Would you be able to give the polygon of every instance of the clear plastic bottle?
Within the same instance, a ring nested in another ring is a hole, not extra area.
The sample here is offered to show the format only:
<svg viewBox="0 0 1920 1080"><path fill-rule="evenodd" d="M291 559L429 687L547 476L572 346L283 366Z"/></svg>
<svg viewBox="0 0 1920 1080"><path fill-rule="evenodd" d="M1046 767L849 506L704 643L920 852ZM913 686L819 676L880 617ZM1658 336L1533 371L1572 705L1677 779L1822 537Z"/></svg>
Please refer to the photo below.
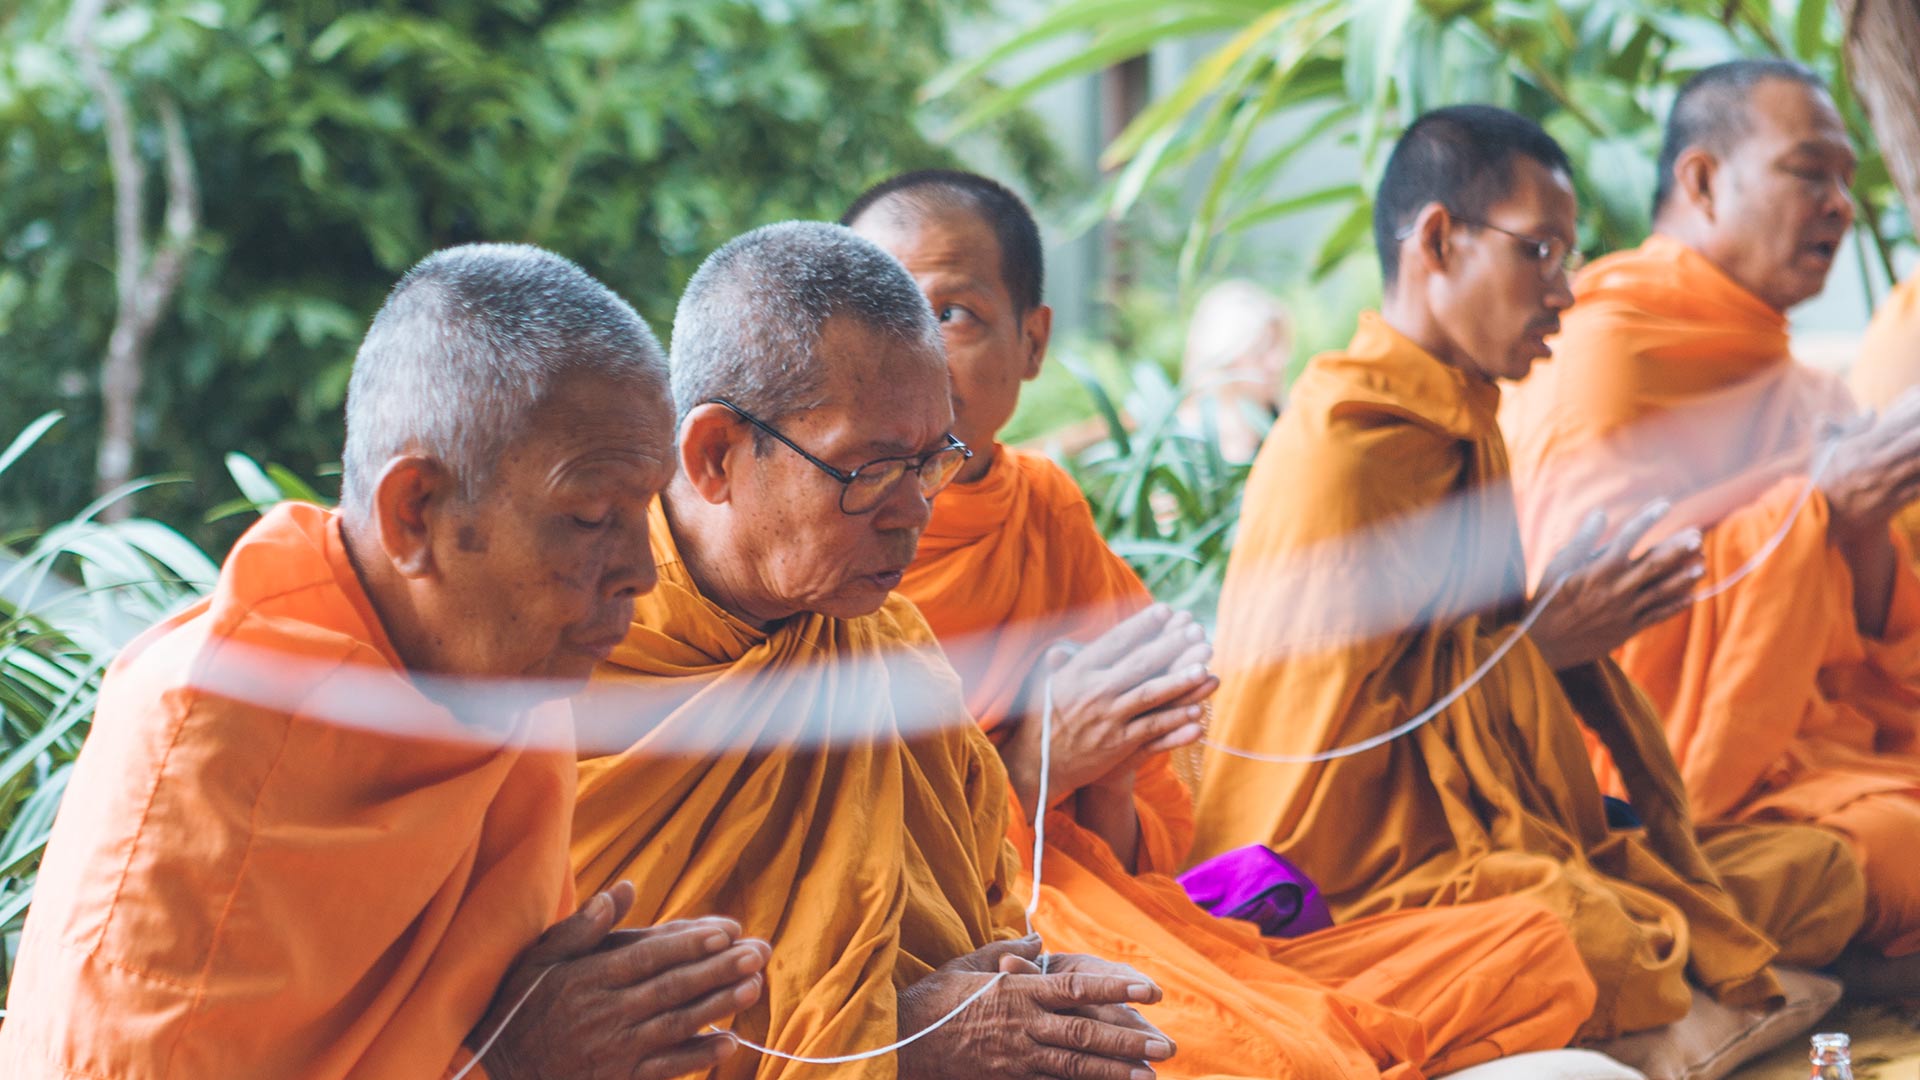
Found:
<svg viewBox="0 0 1920 1080"><path fill-rule="evenodd" d="M1853 1080L1850 1058L1850 1039L1848 1035L1839 1033L1825 1033L1813 1035L1810 1058L1812 1065L1811 1080Z"/></svg>

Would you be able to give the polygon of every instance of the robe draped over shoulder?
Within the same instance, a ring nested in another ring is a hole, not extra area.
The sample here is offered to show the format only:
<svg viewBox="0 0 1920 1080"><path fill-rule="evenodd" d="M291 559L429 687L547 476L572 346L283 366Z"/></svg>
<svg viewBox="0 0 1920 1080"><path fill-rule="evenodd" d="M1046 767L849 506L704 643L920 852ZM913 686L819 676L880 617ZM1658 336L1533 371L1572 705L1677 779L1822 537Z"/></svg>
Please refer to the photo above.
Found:
<svg viewBox="0 0 1920 1080"><path fill-rule="evenodd" d="M1897 956L1920 948L1920 864L1905 855L1906 837L1920 836L1920 583L1909 556L1900 559L1884 634L1869 638L1856 627L1850 565L1827 540L1828 509L1822 493L1808 489L1810 455L1823 423L1857 411L1841 380L1793 360L1785 319L1695 251L1657 235L1640 248L1603 259L1583 274L1551 360L1512 394L1501 419L1515 450L1516 491L1532 564L1541 565L1578 516L1597 506L1616 521L1656 496L1676 502L1664 529L1701 525L1709 586L1764 558L1750 576L1624 645L1617 658L1657 707L1696 811L1702 822L1804 822L1825 826L1847 836L1867 878L1867 939ZM1602 779L1617 785L1617 769L1600 755Z"/></svg>
<svg viewBox="0 0 1920 1080"><path fill-rule="evenodd" d="M56 822L26 927L0 1042L0 1074L12 1080L262 1077L414 1080L442 1075L467 1058L462 1047L515 957L573 905L566 853L574 769L564 708L547 709L494 733L464 725L418 692L407 677L346 555L336 513L292 503L273 510L235 545L210 596L135 640L114 663ZM328 711L371 691L410 720L409 736L337 723ZM222 696L221 687L263 682L286 710Z"/></svg>

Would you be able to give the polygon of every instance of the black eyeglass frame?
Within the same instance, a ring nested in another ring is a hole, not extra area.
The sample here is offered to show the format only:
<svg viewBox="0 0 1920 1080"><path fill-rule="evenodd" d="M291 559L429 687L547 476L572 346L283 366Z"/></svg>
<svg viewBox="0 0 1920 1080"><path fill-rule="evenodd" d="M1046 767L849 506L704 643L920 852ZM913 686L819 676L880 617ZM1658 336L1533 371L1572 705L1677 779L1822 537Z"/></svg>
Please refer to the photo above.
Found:
<svg viewBox="0 0 1920 1080"><path fill-rule="evenodd" d="M904 479L909 473L920 474L928 462L940 455L956 449L960 451L962 462L972 459L974 452L950 432L946 435L947 445L922 455L908 455L878 458L865 463L848 473L810 453L771 425L725 398L716 397L707 402L723 406L759 430L772 437L841 484L842 488L839 504L841 512L850 516L859 516L876 511L885 498L885 494L871 507L857 511L848 509L846 502L853 485L864 471L875 466L901 462L908 463L900 478ZM952 482L950 478L933 492L922 492L929 498Z"/></svg>
<svg viewBox="0 0 1920 1080"><path fill-rule="evenodd" d="M1570 277L1582 269L1586 261L1576 244L1569 244L1565 253L1557 263L1549 259L1554 245L1562 242L1555 238L1545 238L1517 232L1484 221L1448 212L1453 223L1492 230L1532 246L1534 259L1544 268L1545 280L1550 280L1554 271L1564 272ZM1411 225L1395 235L1396 241L1403 241L1414 234L1416 227Z"/></svg>

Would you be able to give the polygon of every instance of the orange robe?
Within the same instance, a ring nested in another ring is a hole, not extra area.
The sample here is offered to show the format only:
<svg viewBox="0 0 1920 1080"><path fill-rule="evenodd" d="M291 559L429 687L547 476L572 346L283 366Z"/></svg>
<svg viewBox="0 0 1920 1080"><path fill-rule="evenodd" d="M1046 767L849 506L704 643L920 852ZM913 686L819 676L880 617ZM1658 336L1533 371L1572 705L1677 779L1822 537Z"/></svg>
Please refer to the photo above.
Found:
<svg viewBox="0 0 1920 1080"><path fill-rule="evenodd" d="M1155 979L1167 997L1145 1011L1180 1047L1176 1058L1158 1069L1164 1076L1245 1075L1248 1063L1261 1062L1260 1077L1410 1077L1445 1074L1501 1055L1566 1045L1590 1011L1595 991L1562 924L1544 907L1516 898L1447 911L1416 911L1383 916L1290 941L1265 939L1244 923L1215 918L1192 903L1173 877L1187 857L1192 835L1191 797L1162 754L1146 763L1135 783L1139 873L1129 873L1102 838L1077 823L1068 803L1048 814L1038 926L1050 948L1125 960ZM969 706L991 737L1004 737L1041 652L1055 639L1090 640L1151 602L1145 586L1101 540L1080 490L1064 472L1043 456L1002 448L984 479L943 491L901 590L919 606L961 672ZM1015 847L1029 859L1034 839L1016 802ZM1031 866L1017 890L1031 896Z"/></svg>
<svg viewBox="0 0 1920 1080"><path fill-rule="evenodd" d="M1688 976L1724 1002L1750 1006L1778 999L1773 942L1744 918L1696 841L1677 771L1647 704L1609 661L1556 674L1524 638L1476 686L1423 727L1378 749L1311 766L1257 762L1207 750L1197 808L1197 855L1207 856L1250 842L1270 843L1312 874L1341 918L1523 894L1548 904L1566 921L1600 990L1585 1036L1596 1039L1673 1022L1690 1007ZM1294 387L1289 408L1256 459L1223 592L1216 661L1222 680L1211 738L1221 746L1295 756L1345 746L1397 726L1464 681L1512 631L1524 584L1497 416L1498 388L1439 362L1370 314L1346 351L1316 357ZM1631 766L1628 787L1644 829L1609 828L1580 729L1583 722ZM1803 898L1783 905L1785 928L1839 948L1854 928L1799 917L1815 904ZM1843 850L1811 829L1760 840L1804 843L1850 871ZM1832 877L1814 865L1783 891L1824 889Z"/></svg>
<svg viewBox="0 0 1920 1080"><path fill-rule="evenodd" d="M1920 277L1913 277L1895 286L1876 309L1861 342L1859 355L1848 376L1848 385L1864 407L1882 411L1904 392L1920 385ZM1913 549L1920 552L1920 502L1903 511L1894 522Z"/></svg>
<svg viewBox="0 0 1920 1080"><path fill-rule="evenodd" d="M239 540L211 596L141 636L114 662L42 866L0 1037L0 1074L14 1080L263 1077L415 1080L441 1075L467 1057L462 1047L516 955L573 904L565 851L574 773L570 752L525 749L533 720L500 737L463 726L413 689L345 554L336 514L295 503L276 508ZM199 675L239 655L289 658L274 687L289 700L321 700L337 672L372 681L395 700L416 700L420 724L444 727L451 739L401 738L220 698L195 685Z"/></svg>
<svg viewBox="0 0 1920 1080"><path fill-rule="evenodd" d="M661 583L638 603L632 630L597 678L623 696L642 691L671 711L625 752L581 761L572 853L577 883L594 890L628 879L639 891L629 922L636 925L712 913L730 916L773 946L765 996L731 1025L746 1038L789 1053L818 1057L854 1053L896 1041L896 992L947 961L1025 930L1019 907L1006 888L1017 865L1006 836L1006 777L991 746L967 720L958 681L913 605L896 597L874 615L848 620L800 614L764 632L732 616L702 595L681 559L665 516L656 503L651 530ZM743 1050L713 1072L715 1077L892 1078L893 1056L833 1067L793 1064Z"/></svg>
<svg viewBox="0 0 1920 1080"><path fill-rule="evenodd" d="M1827 505L1817 490L1789 521L1808 489L1808 450L1825 418L1851 415L1854 404L1839 380L1792 360L1785 318L1678 241L1657 235L1640 248L1604 259L1582 276L1555 353L1514 395L1501 419L1515 447L1516 488L1531 559L1541 561L1591 506L1606 509L1615 520L1655 496L1677 497L1667 528L1703 525L1708 584L1727 579L1758 556L1784 527L1784 541L1749 577L1627 643L1618 659L1657 707L1701 821L1794 821L1823 825L1847 836L1868 880L1866 939L1896 956L1920 949L1920 864L1904 849L1920 836L1920 575L1902 558L1883 635L1875 640L1857 629L1850 566L1827 542Z"/></svg>

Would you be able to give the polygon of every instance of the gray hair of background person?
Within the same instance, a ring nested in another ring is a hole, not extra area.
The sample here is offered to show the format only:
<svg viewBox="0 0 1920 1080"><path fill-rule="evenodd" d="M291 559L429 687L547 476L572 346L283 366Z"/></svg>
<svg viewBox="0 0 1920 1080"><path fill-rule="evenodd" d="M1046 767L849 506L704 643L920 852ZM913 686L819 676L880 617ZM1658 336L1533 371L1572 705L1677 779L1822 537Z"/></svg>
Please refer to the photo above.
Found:
<svg viewBox="0 0 1920 1080"><path fill-rule="evenodd" d="M788 222L761 227L737 237L711 255L693 276L678 306L671 343L671 383L676 410L681 417L699 405L721 397L767 421L822 404L826 374L818 349L828 320L842 315L898 341L904 349L944 366L944 346L931 307L905 268L889 253L845 227L821 222Z"/></svg>
<svg viewBox="0 0 1920 1080"><path fill-rule="evenodd" d="M664 389L668 375L663 349L653 332L629 304L569 260L531 245L476 244L442 250L417 263L397 284L375 318L357 354L347 394L342 504L351 511L368 512L381 470L395 455L428 454L449 467L468 502L484 493L498 459L557 382L578 374L629 380Z"/></svg>

